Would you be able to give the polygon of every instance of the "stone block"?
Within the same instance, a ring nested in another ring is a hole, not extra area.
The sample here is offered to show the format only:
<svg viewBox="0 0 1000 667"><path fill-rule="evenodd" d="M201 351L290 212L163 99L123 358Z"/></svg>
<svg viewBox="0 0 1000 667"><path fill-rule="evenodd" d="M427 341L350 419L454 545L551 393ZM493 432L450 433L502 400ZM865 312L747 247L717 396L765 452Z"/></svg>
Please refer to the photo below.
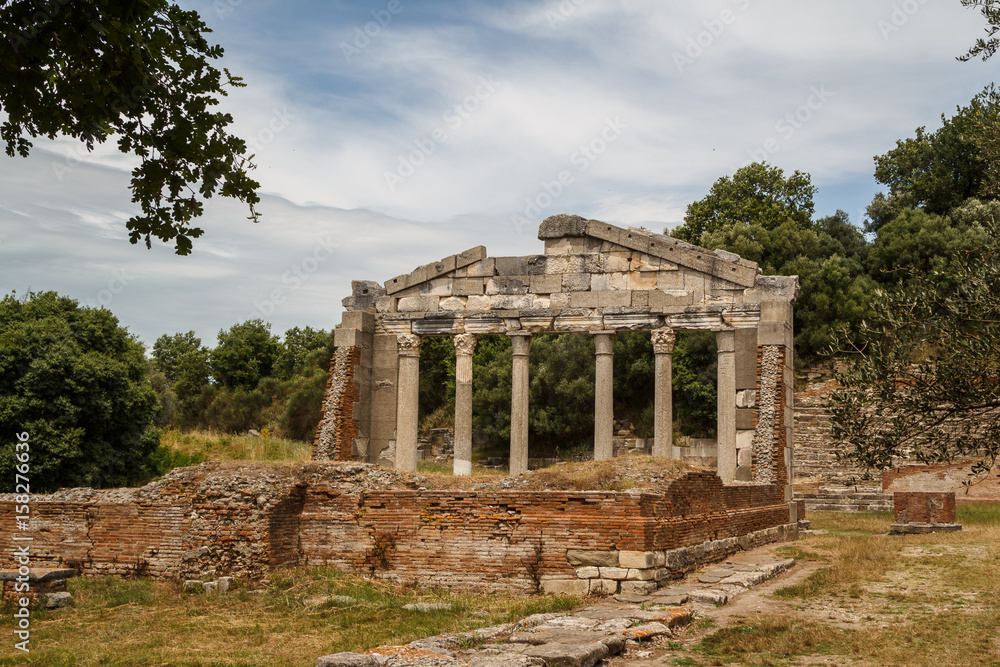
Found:
<svg viewBox="0 0 1000 667"><path fill-rule="evenodd" d="M627 568L617 567L600 567L600 577L603 579L607 579L622 580L627 578L629 571Z"/></svg>
<svg viewBox="0 0 1000 667"><path fill-rule="evenodd" d="M785 345L788 335L788 328L784 323L761 321L758 330L758 345Z"/></svg>
<svg viewBox="0 0 1000 667"><path fill-rule="evenodd" d="M583 254L573 254L575 255L555 256L549 256L546 265L546 273L562 275L577 273L585 273L587 264L586 259L589 255Z"/></svg>
<svg viewBox="0 0 1000 667"><path fill-rule="evenodd" d="M500 257L494 258L496 269L496 274L500 276L518 276L527 275L528 269L527 257Z"/></svg>
<svg viewBox="0 0 1000 667"><path fill-rule="evenodd" d="M43 597L43 606L47 609L56 609L66 607L72 604L72 595L68 592L53 592L49 593L45 593Z"/></svg>
<svg viewBox="0 0 1000 667"><path fill-rule="evenodd" d="M505 333L505 326L503 320L499 317L490 313L491 314L474 315L466 317L465 322L465 329L466 333L470 333L484 335ZM489 297L469 297L470 302L474 299L487 299L487 305ZM471 309L471 307L467 307L467 311Z"/></svg>
<svg viewBox="0 0 1000 667"><path fill-rule="evenodd" d="M677 266L658 257L652 256L646 253L637 252L633 252L631 256L629 268L629 272L656 272L660 270L677 270Z"/></svg>
<svg viewBox="0 0 1000 667"><path fill-rule="evenodd" d="M600 577L599 567L591 566L584 566L576 568L577 577L581 579L596 579Z"/></svg>
<svg viewBox="0 0 1000 667"><path fill-rule="evenodd" d="M550 302L550 309L555 310L569 308L571 299L569 293L554 293L549 296Z"/></svg>
<svg viewBox="0 0 1000 667"><path fill-rule="evenodd" d="M226 592L230 590L235 584L235 578L230 576L220 577L218 580L218 590L222 592Z"/></svg>
<svg viewBox="0 0 1000 667"><path fill-rule="evenodd" d="M610 567L618 567L619 563L618 556L619 551L605 550L577 550L571 549L567 551L567 562L574 567L581 566Z"/></svg>
<svg viewBox="0 0 1000 667"><path fill-rule="evenodd" d="M487 296L468 296L466 303L466 312L488 312L491 308L491 297Z"/></svg>
<svg viewBox="0 0 1000 667"><path fill-rule="evenodd" d="M593 667L611 654L610 647L600 642L574 644L553 643L531 646L524 652L525 656L542 659L546 665L568 667Z"/></svg>
<svg viewBox="0 0 1000 667"><path fill-rule="evenodd" d="M620 585L620 593L623 595L633 595L642 596L649 595L657 590L658 584L654 581L622 581Z"/></svg>
<svg viewBox="0 0 1000 667"><path fill-rule="evenodd" d="M649 308L649 291L632 291L632 307Z"/></svg>
<svg viewBox="0 0 1000 667"><path fill-rule="evenodd" d="M360 330L369 333L374 333L375 329L375 320L374 315L369 312L345 312L342 317L341 328L350 328Z"/></svg>
<svg viewBox="0 0 1000 667"><path fill-rule="evenodd" d="M482 260L471 264L466 267L466 275L469 277L487 277L496 275L495 258L486 258Z"/></svg>
<svg viewBox="0 0 1000 667"><path fill-rule="evenodd" d="M627 290L620 290L616 291L603 291L575 292L571 293L570 303L572 308L605 308L631 305L631 292Z"/></svg>
<svg viewBox="0 0 1000 667"><path fill-rule="evenodd" d="M735 481L748 482L754 481L752 479L752 468L748 466L737 466L735 474Z"/></svg>
<svg viewBox="0 0 1000 667"><path fill-rule="evenodd" d="M463 311L465 308L467 299L462 297L447 297L449 298L442 299L439 304L439 309L442 311L450 311L448 312Z"/></svg>
<svg viewBox="0 0 1000 667"><path fill-rule="evenodd" d="M562 277L558 275L546 274L541 275L534 275L530 277L529 288L531 293L536 294L549 294L562 292Z"/></svg>
<svg viewBox="0 0 1000 667"><path fill-rule="evenodd" d="M591 276L591 290L596 291L615 291L628 289L628 274L624 273L603 273L601 274L595 274Z"/></svg>
<svg viewBox="0 0 1000 667"><path fill-rule="evenodd" d="M412 321L412 328L413 333L424 336L437 335L451 335L463 333L462 326L462 321L452 313L439 313L445 317L430 317Z"/></svg>
<svg viewBox="0 0 1000 667"><path fill-rule="evenodd" d="M382 663L373 656L347 652L342 652L320 657L316 660L315 667L379 667Z"/></svg>
<svg viewBox="0 0 1000 667"><path fill-rule="evenodd" d="M544 594L567 595L572 595L585 596L589 594L590 584L590 580L585 580L575 579L571 580L567 579L561 579L557 580L550 580L541 582L541 589Z"/></svg>
<svg viewBox="0 0 1000 667"><path fill-rule="evenodd" d="M439 302L439 297L433 296L421 296L419 297L407 297L400 299L397 308L400 313L423 312L432 312L438 310Z"/></svg>
<svg viewBox="0 0 1000 667"><path fill-rule="evenodd" d="M629 273L626 288L632 290L649 290L656 289L658 284L658 273L649 271L651 272L635 272Z"/></svg>
<svg viewBox="0 0 1000 667"><path fill-rule="evenodd" d="M631 267L631 258L633 253L629 251L613 251L602 256L601 268L605 272L612 272L625 273L630 271Z"/></svg>
<svg viewBox="0 0 1000 667"><path fill-rule="evenodd" d="M588 221L580 216L565 214L559 214L548 217L539 225L538 236L539 240L560 239L566 237L584 237L587 233Z"/></svg>
<svg viewBox="0 0 1000 667"><path fill-rule="evenodd" d="M650 568L655 566L655 552L649 551L625 551L619 551L619 567L624 568Z"/></svg>
<svg viewBox="0 0 1000 667"><path fill-rule="evenodd" d="M534 307L534 298L530 295L498 295L487 297L490 301L490 308L493 310L500 310L517 311L530 309Z"/></svg>
<svg viewBox="0 0 1000 667"><path fill-rule="evenodd" d="M460 278L454 280L452 284L452 294L455 296L460 296L483 295L485 292L485 282L484 278Z"/></svg>
<svg viewBox="0 0 1000 667"><path fill-rule="evenodd" d="M754 418L753 409L742 409L738 408L736 414L736 428L739 430L752 430L754 427Z"/></svg>
<svg viewBox="0 0 1000 667"><path fill-rule="evenodd" d="M590 220L587 224L586 231L587 235L607 241L611 242L622 247L622 236L625 232L625 230L610 224L595 220Z"/></svg>
<svg viewBox="0 0 1000 667"><path fill-rule="evenodd" d="M487 255L487 251L485 247L480 245L462 252L455 256L456 262L456 268L461 268L486 259Z"/></svg>
<svg viewBox="0 0 1000 667"><path fill-rule="evenodd" d="M640 569L634 568L629 569L627 574L626 579L630 581L652 581L656 579L656 569L651 567L649 568L644 568Z"/></svg>
<svg viewBox="0 0 1000 667"><path fill-rule="evenodd" d="M366 335L357 329L345 328L339 328L334 331L334 343L335 347L360 347L371 337Z"/></svg>
<svg viewBox="0 0 1000 667"><path fill-rule="evenodd" d="M590 581L589 595L615 595L618 591L618 582L613 580L595 579Z"/></svg>
<svg viewBox="0 0 1000 667"><path fill-rule="evenodd" d="M649 306L653 312L669 312L678 309L682 309L694 304L694 296L692 292L684 291L665 291L658 289L649 292Z"/></svg>
<svg viewBox="0 0 1000 667"><path fill-rule="evenodd" d="M378 313L384 313L395 312L396 302L396 298L389 296L375 298L375 308Z"/></svg>
<svg viewBox="0 0 1000 667"><path fill-rule="evenodd" d="M685 277L684 272L678 271L661 271L657 272L657 289L668 291L681 290L685 290Z"/></svg>
<svg viewBox="0 0 1000 667"><path fill-rule="evenodd" d="M571 274L565 274L561 276L562 287L563 291L568 292L589 291L591 288L591 275L586 273L575 273Z"/></svg>
<svg viewBox="0 0 1000 667"><path fill-rule="evenodd" d="M517 277L499 277L487 279L486 283L485 292L488 295L523 295L528 293L529 283L530 279L526 276L519 276Z"/></svg>

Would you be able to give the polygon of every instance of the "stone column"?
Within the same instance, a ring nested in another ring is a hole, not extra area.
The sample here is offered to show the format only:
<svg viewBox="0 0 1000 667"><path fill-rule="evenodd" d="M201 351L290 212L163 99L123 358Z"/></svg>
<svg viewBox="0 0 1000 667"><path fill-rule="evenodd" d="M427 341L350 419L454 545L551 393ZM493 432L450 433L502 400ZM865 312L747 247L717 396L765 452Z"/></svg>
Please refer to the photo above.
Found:
<svg viewBox="0 0 1000 667"><path fill-rule="evenodd" d="M596 351L595 400L594 460L603 460L612 458L613 454L613 347L615 336L614 332L599 332L594 335Z"/></svg>
<svg viewBox="0 0 1000 667"><path fill-rule="evenodd" d="M511 427L509 468L511 476L527 472L528 467L529 395L529 358L531 333L511 333L513 358L512 377L512 390Z"/></svg>
<svg viewBox="0 0 1000 667"><path fill-rule="evenodd" d="M419 359L421 344L420 336L409 334L397 335L399 360L397 384L397 406L395 460L395 469L405 471L415 471L417 466L417 451L419 392Z"/></svg>
<svg viewBox="0 0 1000 667"><path fill-rule="evenodd" d="M655 356L655 393L654 416L654 442L652 455L659 457L672 457L673 452L672 439L672 416L673 412L672 397L672 356L676 338L674 332L669 328L663 328L652 332L652 340Z"/></svg>
<svg viewBox="0 0 1000 667"><path fill-rule="evenodd" d="M472 393L473 359L477 338L472 334L460 334L453 337L456 353L456 383L455 406L454 460L453 475L470 475L472 468Z"/></svg>
<svg viewBox="0 0 1000 667"><path fill-rule="evenodd" d="M717 331L718 377L717 421L718 443L718 473L724 484L731 484L735 479L737 463L736 434L736 379L735 330Z"/></svg>

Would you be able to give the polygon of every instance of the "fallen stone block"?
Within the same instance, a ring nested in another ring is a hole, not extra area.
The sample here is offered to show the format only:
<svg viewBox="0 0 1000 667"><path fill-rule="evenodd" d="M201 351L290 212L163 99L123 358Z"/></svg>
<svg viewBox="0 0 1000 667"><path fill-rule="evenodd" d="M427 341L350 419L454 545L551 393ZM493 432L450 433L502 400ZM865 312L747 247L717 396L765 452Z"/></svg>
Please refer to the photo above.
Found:
<svg viewBox="0 0 1000 667"><path fill-rule="evenodd" d="M548 667L592 667L611 654L611 650L606 644L599 642L585 644L548 644L530 647L525 653L526 656L539 658L543 659Z"/></svg>
<svg viewBox="0 0 1000 667"><path fill-rule="evenodd" d="M72 595L67 592L44 593L43 602L44 607L48 609L55 609L69 606L72 602Z"/></svg>
<svg viewBox="0 0 1000 667"><path fill-rule="evenodd" d="M380 667L380 663L374 656L345 652L332 654L318 658L314 667Z"/></svg>
<svg viewBox="0 0 1000 667"><path fill-rule="evenodd" d="M421 603L408 604L403 606L403 610L424 612L441 611L450 611L454 608L451 604L445 603Z"/></svg>

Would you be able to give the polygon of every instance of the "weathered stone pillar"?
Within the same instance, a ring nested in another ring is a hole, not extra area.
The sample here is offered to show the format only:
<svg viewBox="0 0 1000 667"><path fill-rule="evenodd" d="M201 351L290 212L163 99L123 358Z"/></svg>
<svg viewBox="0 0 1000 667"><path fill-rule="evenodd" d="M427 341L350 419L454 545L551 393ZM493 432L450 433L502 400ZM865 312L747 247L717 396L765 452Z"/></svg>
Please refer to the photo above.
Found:
<svg viewBox="0 0 1000 667"><path fill-rule="evenodd" d="M511 333L513 358L512 377L512 400L509 468L511 476L527 472L528 468L529 396L529 358L531 333Z"/></svg>
<svg viewBox="0 0 1000 667"><path fill-rule="evenodd" d="M672 457L672 416L673 412L672 397L672 356L676 338L674 332L669 328L663 328L652 332L652 341L655 357L655 392L654 415L654 442L652 455L659 457Z"/></svg>
<svg viewBox="0 0 1000 667"><path fill-rule="evenodd" d="M453 337L456 353L456 383L455 406L454 459L453 475L470 475L472 468L472 393L473 359L477 338L472 334L460 334Z"/></svg>
<svg viewBox="0 0 1000 667"><path fill-rule="evenodd" d="M717 331L718 377L717 421L718 443L718 474L724 484L731 484L735 479L737 463L736 432L736 377L735 330Z"/></svg>
<svg viewBox="0 0 1000 667"><path fill-rule="evenodd" d="M415 471L417 466L417 448L419 397L419 356L422 342L420 336L409 334L397 335L399 361L397 387L398 394L396 428L395 463L396 470Z"/></svg>
<svg viewBox="0 0 1000 667"><path fill-rule="evenodd" d="M603 460L613 458L613 436L614 432L613 417L613 348L615 336L614 332L599 332L594 335L596 354L595 393L595 401L594 460Z"/></svg>

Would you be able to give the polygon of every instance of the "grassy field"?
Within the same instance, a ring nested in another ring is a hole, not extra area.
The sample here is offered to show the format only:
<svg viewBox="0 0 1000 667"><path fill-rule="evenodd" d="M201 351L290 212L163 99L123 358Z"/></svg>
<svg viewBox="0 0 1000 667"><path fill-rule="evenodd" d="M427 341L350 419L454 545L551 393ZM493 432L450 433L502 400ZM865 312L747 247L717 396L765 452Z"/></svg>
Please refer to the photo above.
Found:
<svg viewBox="0 0 1000 667"><path fill-rule="evenodd" d="M735 618L723 629L693 627L688 641L675 644L676 651L662 661L666 665L748 665L771 666L819 664L882 667L1000 666L1000 504L959 505L958 513L963 532L889 537L890 513L813 513L809 517L816 532L780 549L778 553L818 567L804 581L775 590L769 611Z"/></svg>
<svg viewBox="0 0 1000 667"><path fill-rule="evenodd" d="M272 437L263 437L222 434L210 431L194 431L182 432L175 429L167 429L162 432L160 444L172 450L176 465L192 465L206 461L295 462L310 461L313 446L309 443Z"/></svg>
<svg viewBox="0 0 1000 667"><path fill-rule="evenodd" d="M475 594L424 590L347 576L333 569L302 568L276 572L267 588L260 592L244 590L211 594L182 592L179 583L80 577L69 582L76 604L63 610L32 612L30 654L13 649L11 606L4 607L0 635L10 638L0 646L0 666L156 666L187 667L215 665L267 667L292 666L311 667L319 656L342 651L362 651L382 645L395 645L444 632L458 632L515 620L534 613L573 608L580 600L570 597L524 597L502 594ZM414 602L442 602L454 605L451 611L418 612L403 610L403 605ZM332 595L349 596L354 602L321 601L315 599Z"/></svg>

